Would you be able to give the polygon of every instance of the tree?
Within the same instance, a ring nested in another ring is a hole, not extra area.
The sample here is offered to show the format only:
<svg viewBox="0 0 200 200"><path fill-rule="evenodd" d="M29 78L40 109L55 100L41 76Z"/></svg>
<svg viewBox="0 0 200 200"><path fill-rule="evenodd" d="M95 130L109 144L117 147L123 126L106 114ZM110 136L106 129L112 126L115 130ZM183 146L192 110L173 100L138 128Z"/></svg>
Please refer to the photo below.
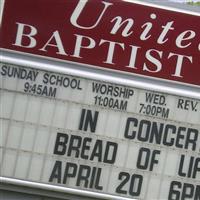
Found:
<svg viewBox="0 0 200 200"><path fill-rule="evenodd" d="M193 5L195 5L200 6L200 1L197 2L189 1L188 4Z"/></svg>

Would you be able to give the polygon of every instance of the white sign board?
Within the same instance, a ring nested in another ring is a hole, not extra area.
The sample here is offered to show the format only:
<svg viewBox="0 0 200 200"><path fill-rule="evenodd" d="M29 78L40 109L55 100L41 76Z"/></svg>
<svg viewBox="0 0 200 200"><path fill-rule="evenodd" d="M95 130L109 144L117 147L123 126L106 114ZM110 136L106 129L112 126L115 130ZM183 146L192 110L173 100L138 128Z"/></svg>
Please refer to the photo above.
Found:
<svg viewBox="0 0 200 200"><path fill-rule="evenodd" d="M68 75L2 63L0 67L1 88L0 92L1 100L1 130L0 151L2 156L0 162L1 176L34 182L60 186L131 198L146 199L200 199L200 100L151 91Z"/></svg>

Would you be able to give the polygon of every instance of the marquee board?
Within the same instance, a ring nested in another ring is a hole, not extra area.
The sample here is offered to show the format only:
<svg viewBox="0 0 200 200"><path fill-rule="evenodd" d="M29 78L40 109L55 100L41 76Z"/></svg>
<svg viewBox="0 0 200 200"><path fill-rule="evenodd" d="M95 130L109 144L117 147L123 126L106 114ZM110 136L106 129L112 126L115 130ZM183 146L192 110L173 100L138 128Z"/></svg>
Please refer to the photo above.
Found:
<svg viewBox="0 0 200 200"><path fill-rule="evenodd" d="M1 149L2 154L1 163L1 176L68 187L89 190L108 194L145 199L175 199L179 197L199 199L200 161L199 155L200 147L200 103L199 99L194 99L146 90L99 81L29 68L3 63L0 71L2 80L1 91L2 110L1 115L2 132Z"/></svg>
<svg viewBox="0 0 200 200"><path fill-rule="evenodd" d="M58 32L54 32L54 45L50 40L40 50L50 46L57 49L57 54L48 51L46 55L29 46L40 39L33 35L36 25L28 23L24 17L18 20L18 13L29 15L29 9L25 11L26 2L22 1L21 6L12 19L7 18L12 11L11 0L7 0L4 8L6 12L2 21L4 33L14 30L11 37L7 37L1 45L3 52L12 50L14 55L22 51L21 56L25 61L16 60L9 57L3 56L3 61L0 66L1 87L1 110L0 114L1 125L0 156L1 177L16 180L21 180L35 184L39 183L60 188L70 188L79 191L88 191L97 194L108 195L114 199L120 198L139 199L196 199L200 199L200 99L198 95L199 83L197 78L199 69L196 65L199 61L199 40L192 40L198 33L187 28L177 36L176 47L181 55L181 51L186 51L186 55L177 57L177 63L172 75L160 73L156 75L147 74L151 71L147 64L142 65L148 73L138 73L142 81L148 80L148 76L154 77L156 82L152 79L152 84L174 82L175 87L191 88L197 95L191 96L182 94L176 94L164 89L162 91L146 87L142 88L128 82L113 81L111 74L107 67L113 70L114 49L116 44L111 42L108 51L109 56L104 64L93 63L89 59L92 55L85 51L84 56L88 55L88 60L80 56L80 51L74 50L74 56L58 55L65 52L61 47L61 41ZM168 12L178 17L176 23L167 22L157 42L164 43L166 34L178 24L183 16L191 17L197 20L197 16L169 11L135 3L123 2L124 9L131 5L133 10L143 8L153 12L151 21L159 14L166 15ZM91 36L92 32L83 31L81 27L75 27L72 32L76 35L79 42L75 44L75 49L81 48L94 52ZM60 72L60 60L51 60L46 63L54 63L54 67L42 67L47 60L41 57L37 57L41 62L41 68L33 62L34 58L31 54L39 55L73 61L76 65L70 62L63 62L61 66L68 66ZM78 65L82 71L87 68L94 72L96 68L103 68L96 73L107 75L101 77L89 75L82 76L78 73L71 73L69 69L75 69ZM74 9L74 16L87 5L76 0L67 4L69 14ZM161 63L150 52L145 55L152 61L155 71L161 69ZM103 3L105 12L112 6L116 9L111 14L115 13L121 1L110 1L110 3ZM89 34L85 39L89 40L89 44L80 45L79 31ZM120 73L125 77L130 78L126 73L133 73L128 71L122 72L113 72L113 76L120 77ZM138 48L132 46L131 61L135 58ZM146 28L140 35L141 40L149 36ZM191 52L191 59L189 58L190 46L197 47L195 52ZM30 5L37 7L39 1L29 1ZM5 29L6 22L14 27ZM185 59L193 62L181 65ZM188 75L187 67L188 67L194 76ZM52 8L52 0L47 7ZM77 26L81 26L75 21L71 20ZM15 27L9 19L15 21ZM142 27L151 27L148 23ZM167 52L167 46L161 51ZM110 77L110 79L103 80L103 77ZM35 18L27 20L34 22ZM26 42L22 44L22 37ZM38 9L44 8L43 4ZM138 75L133 75L134 80ZM160 55L160 51L154 50Z"/></svg>

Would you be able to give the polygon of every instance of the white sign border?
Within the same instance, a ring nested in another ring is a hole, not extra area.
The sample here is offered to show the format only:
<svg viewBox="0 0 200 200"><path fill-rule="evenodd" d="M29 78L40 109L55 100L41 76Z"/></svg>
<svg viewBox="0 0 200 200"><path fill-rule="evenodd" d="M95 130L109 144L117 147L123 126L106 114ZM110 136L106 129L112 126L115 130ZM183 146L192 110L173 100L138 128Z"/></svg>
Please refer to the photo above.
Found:
<svg viewBox="0 0 200 200"><path fill-rule="evenodd" d="M99 199L112 200L135 200L131 198L120 197L112 195L100 193L83 190L70 188L66 188L61 186L51 185L40 183L28 181L26 181L18 179L3 177L0 176L0 183L15 185L21 186L25 186L31 188L47 190L58 192L66 193L79 196L91 197L96 199L101 198Z"/></svg>
<svg viewBox="0 0 200 200"><path fill-rule="evenodd" d="M200 16L200 13L196 11L193 11L191 6L189 11L188 9L189 9L189 5L187 10L185 10L187 9L183 7L184 5L183 3L182 5L174 2L174 4L178 4L179 8L172 7L170 6L171 5L167 6L167 3L172 3L170 2L166 2L166 1L164 2L160 1L161 3L160 5L158 0L154 4L153 0L151 3L150 1L146 2L139 0L123 0L126 2L133 3L137 4L151 7L156 8L172 11L181 13L186 14L197 16ZM162 5L162 3L166 3L166 5ZM156 3L158 4L155 4Z"/></svg>
<svg viewBox="0 0 200 200"><path fill-rule="evenodd" d="M90 65L68 61L65 61L58 59L29 54L30 53L23 53L5 49L0 48L1 60L2 64L3 63L13 64L25 67L35 68L40 70L44 70L76 76L90 79L95 80L118 84L125 86L135 87L135 88L148 90L180 96L192 98L200 100L200 86L191 85L189 84L181 83L174 81L165 80L157 78L148 77L136 74L132 74L125 72L120 72L103 68L96 66L95 67Z"/></svg>

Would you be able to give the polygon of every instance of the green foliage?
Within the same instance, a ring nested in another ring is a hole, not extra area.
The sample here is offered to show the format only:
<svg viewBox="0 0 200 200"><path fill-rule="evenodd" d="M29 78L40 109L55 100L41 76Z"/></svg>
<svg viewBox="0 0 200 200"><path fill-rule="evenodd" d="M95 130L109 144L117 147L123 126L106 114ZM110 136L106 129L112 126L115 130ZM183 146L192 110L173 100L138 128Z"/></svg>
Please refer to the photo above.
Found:
<svg viewBox="0 0 200 200"><path fill-rule="evenodd" d="M196 2L191 2L193 1L187 3L190 5L200 6L200 1Z"/></svg>

